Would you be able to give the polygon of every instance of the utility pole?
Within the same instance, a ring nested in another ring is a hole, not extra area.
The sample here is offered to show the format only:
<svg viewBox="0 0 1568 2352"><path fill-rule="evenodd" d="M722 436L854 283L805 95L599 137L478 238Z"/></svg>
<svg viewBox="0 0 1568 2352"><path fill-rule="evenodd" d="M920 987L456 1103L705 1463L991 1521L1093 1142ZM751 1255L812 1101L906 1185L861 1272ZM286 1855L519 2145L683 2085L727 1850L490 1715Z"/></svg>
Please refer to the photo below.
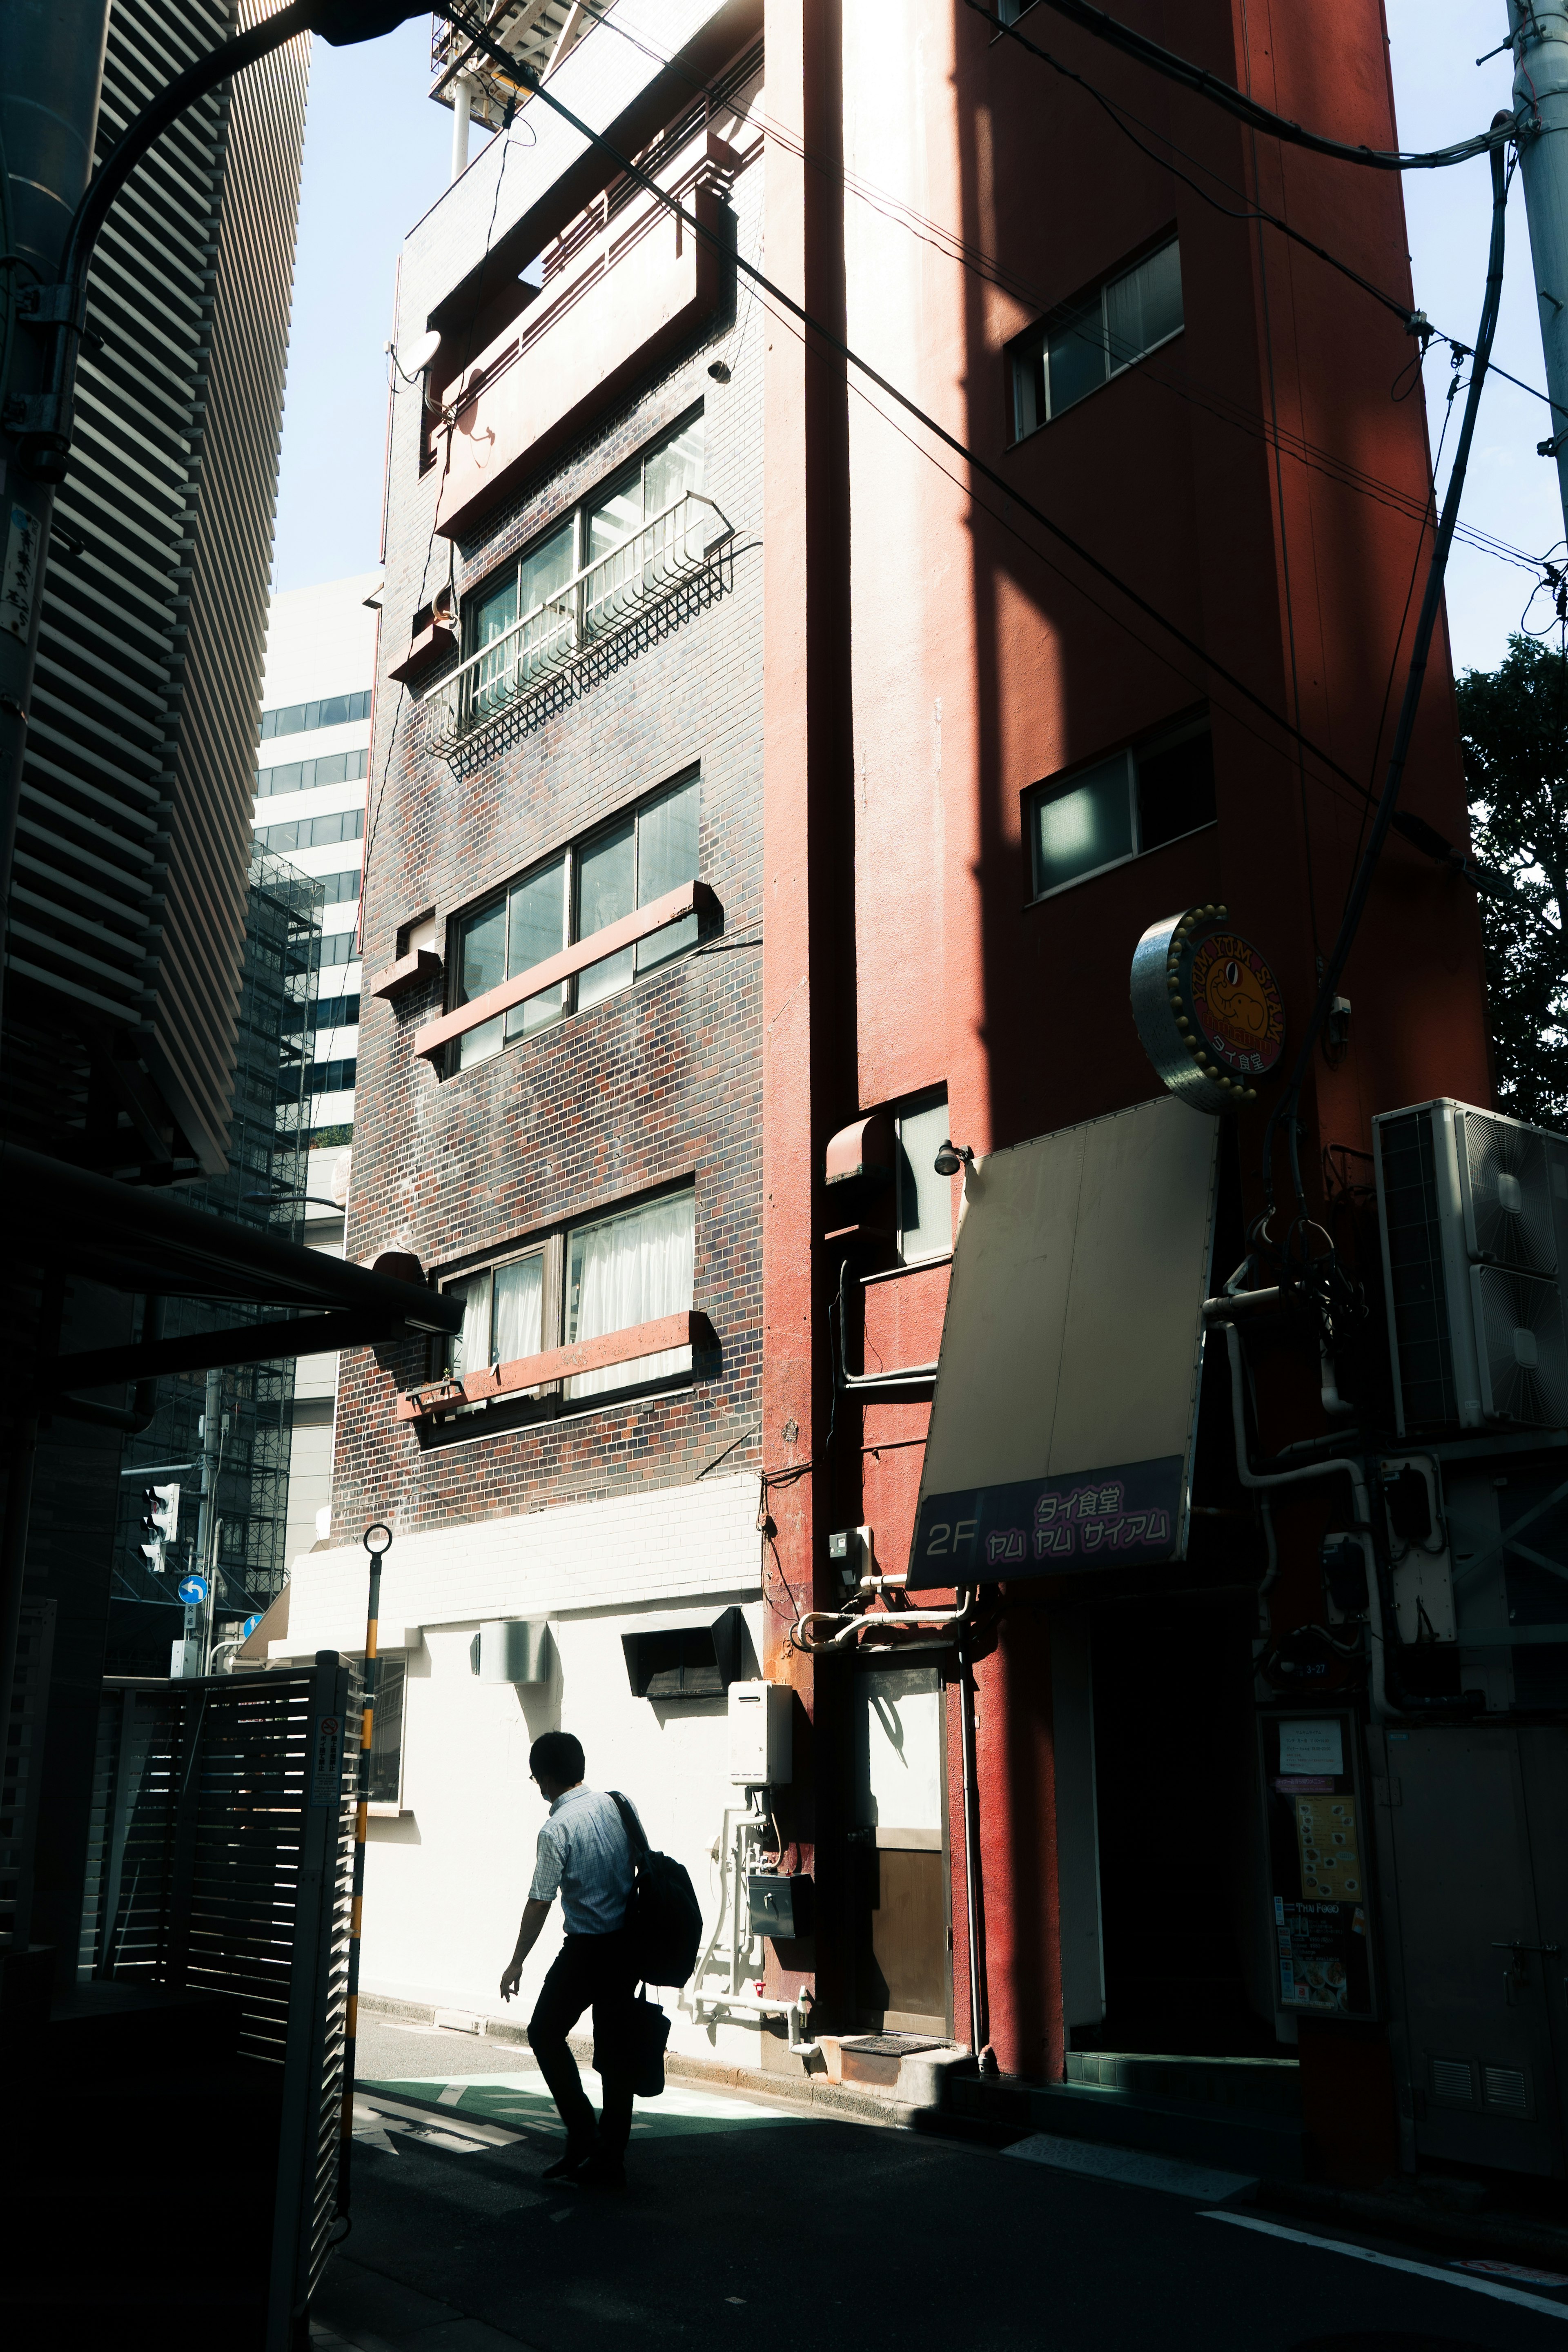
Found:
<svg viewBox="0 0 1568 2352"><path fill-rule="evenodd" d="M1568 0L1507 0L1510 28L1516 66L1514 91L1521 174L1524 190L1551 416L1549 436L1538 445L1540 454L1555 458L1565 532L1568 529Z"/></svg>
<svg viewBox="0 0 1568 2352"><path fill-rule="evenodd" d="M222 1409L223 1373L216 1369L206 1371L201 1433L201 1475L194 1572L206 1581L205 1599L185 1604L183 1634L174 1644L171 1670L173 1678L198 1676L206 1673L213 1620L218 1474L221 1463L225 1417Z"/></svg>

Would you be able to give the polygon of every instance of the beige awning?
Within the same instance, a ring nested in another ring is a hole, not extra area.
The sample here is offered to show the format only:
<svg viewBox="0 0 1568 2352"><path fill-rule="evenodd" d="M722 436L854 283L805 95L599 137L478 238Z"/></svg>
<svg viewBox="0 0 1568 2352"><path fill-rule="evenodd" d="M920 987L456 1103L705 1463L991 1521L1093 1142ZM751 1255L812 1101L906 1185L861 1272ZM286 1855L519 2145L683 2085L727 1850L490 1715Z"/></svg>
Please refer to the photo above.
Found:
<svg viewBox="0 0 1568 2352"><path fill-rule="evenodd" d="M1205 1298L1209 1284L1219 1124L1170 1097L994 1153L972 1170L953 1263L908 1583L916 1591L1167 1560L1184 1551Z"/></svg>

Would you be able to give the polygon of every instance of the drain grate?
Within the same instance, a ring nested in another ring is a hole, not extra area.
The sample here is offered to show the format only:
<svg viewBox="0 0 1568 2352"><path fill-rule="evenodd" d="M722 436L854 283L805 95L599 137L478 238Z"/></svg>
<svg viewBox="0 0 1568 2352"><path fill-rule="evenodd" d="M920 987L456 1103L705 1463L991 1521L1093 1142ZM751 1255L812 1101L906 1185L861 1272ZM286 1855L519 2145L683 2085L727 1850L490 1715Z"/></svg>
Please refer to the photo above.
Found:
<svg viewBox="0 0 1568 2352"><path fill-rule="evenodd" d="M860 2053L898 2057L954 2046L940 2037L927 2037L892 2032L843 2040L841 2048Z"/></svg>

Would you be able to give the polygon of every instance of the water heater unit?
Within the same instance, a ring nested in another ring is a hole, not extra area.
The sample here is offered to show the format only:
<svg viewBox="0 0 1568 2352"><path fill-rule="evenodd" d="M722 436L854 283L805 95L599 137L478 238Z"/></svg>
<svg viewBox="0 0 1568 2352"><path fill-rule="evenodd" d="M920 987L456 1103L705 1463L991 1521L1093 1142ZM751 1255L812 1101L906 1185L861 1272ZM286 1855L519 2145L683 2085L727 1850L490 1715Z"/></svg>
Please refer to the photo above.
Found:
<svg viewBox="0 0 1568 2352"><path fill-rule="evenodd" d="M1552 1429L1568 1427L1568 1326L1563 1292L1568 1281L1568 1139L1495 1114L1444 1098L1373 1118L1373 1147L1398 1431L1503 1426Z"/></svg>
<svg viewBox="0 0 1568 2352"><path fill-rule="evenodd" d="M755 1681L731 1684L728 1694L730 1777L731 1785L748 1787L783 1787L790 1782L792 1771L792 1694L788 1685Z"/></svg>

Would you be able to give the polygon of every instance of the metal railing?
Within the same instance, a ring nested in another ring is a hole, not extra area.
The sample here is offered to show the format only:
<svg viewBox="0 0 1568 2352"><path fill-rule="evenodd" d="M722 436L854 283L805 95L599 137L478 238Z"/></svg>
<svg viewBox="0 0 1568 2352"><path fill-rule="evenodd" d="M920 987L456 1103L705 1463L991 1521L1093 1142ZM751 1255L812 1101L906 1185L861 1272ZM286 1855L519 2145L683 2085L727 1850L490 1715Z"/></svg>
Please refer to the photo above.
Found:
<svg viewBox="0 0 1568 2352"><path fill-rule="evenodd" d="M585 566L527 614L418 698L432 710L436 740L455 744L512 708L522 697L616 636L705 569L733 536L733 528L710 497L689 491L628 537Z"/></svg>

